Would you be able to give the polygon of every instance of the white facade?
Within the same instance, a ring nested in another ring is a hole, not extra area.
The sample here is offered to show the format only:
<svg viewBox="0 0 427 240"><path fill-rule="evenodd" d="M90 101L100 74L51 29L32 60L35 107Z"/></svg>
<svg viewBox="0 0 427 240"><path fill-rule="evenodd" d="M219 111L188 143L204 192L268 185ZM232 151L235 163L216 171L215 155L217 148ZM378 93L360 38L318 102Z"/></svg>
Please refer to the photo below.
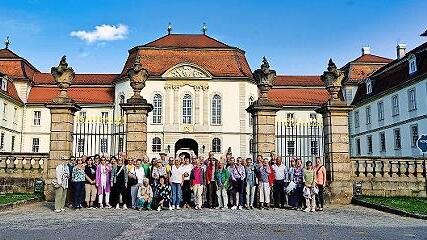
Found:
<svg viewBox="0 0 427 240"><path fill-rule="evenodd" d="M5 152L10 152L14 151L18 152L20 151L22 132L22 123L23 109L22 105L11 99L7 96L1 93L0 96L0 143L0 151ZM10 85L14 83L9 82Z"/></svg>
<svg viewBox="0 0 427 240"><path fill-rule="evenodd" d="M214 151L218 155L222 155L230 148L235 156L245 157L250 155L249 142L252 137L252 127L249 123L249 115L246 111L251 98L255 100L259 97L257 86L247 78L214 78L205 70L197 66L181 64L170 69L161 78L149 78L141 94L150 103L154 103L154 97L161 98L161 114L156 114L156 119L152 119L155 111L149 112L147 128L147 154L150 158L157 157L160 152L164 152L169 156L174 156L179 147L176 143L181 139L193 139L198 145L197 153L206 157L209 151ZM128 80L115 83L116 112L120 112L120 99L128 99L134 94ZM171 73L174 69L182 67L202 73L196 77L174 77ZM186 111L186 120L183 113L184 98L187 94L191 99L191 118L190 122ZM160 138L160 147L152 145L154 138ZM219 138L220 146L213 147L213 138ZM213 106L214 95L220 102L219 106ZM213 108L217 109L217 113L213 113Z"/></svg>
<svg viewBox="0 0 427 240"><path fill-rule="evenodd" d="M350 128L352 145L351 150L351 156L358 156L409 157L416 156L414 157L422 156L421 151L417 148L415 143L417 138L422 135L427 133L427 79L425 78L415 83L386 93L354 109L351 113L353 120ZM410 105L409 100L414 92L415 94L415 107L412 100ZM398 108L395 107L393 112L393 98L395 103L398 98ZM370 109L370 120L369 117L369 110L366 109ZM370 139L372 139L372 144L370 144Z"/></svg>

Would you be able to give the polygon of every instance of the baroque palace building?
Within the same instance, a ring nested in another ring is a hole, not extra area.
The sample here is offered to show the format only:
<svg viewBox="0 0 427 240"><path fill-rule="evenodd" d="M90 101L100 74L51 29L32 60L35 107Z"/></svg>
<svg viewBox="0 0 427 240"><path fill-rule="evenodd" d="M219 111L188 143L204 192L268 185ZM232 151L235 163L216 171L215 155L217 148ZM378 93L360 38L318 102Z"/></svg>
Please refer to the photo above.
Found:
<svg viewBox="0 0 427 240"><path fill-rule="evenodd" d="M68 95L83 108L76 113L75 128L73 136L75 156L97 154L114 155L125 150L126 130L123 121L124 113L119 105L134 95L125 71L134 63L136 57L140 56L142 66L148 70L149 77L141 93L154 107L149 116L147 131L147 153L149 157L156 157L162 152L170 156L185 152L196 155L206 155L210 150L219 155L230 151L236 156L251 157L253 132L251 115L245 111L258 97L259 93L243 50L223 43L204 34L169 34L149 43L131 48L121 73L113 74L76 74ZM0 100L0 150L4 152L49 152L50 124L50 111L44 105L51 101L59 92L51 74L41 72L29 62L6 47L0 50L0 77L1 81ZM269 93L269 98L281 104L284 108L277 113L276 124L277 154L283 157L300 156L309 158L323 154L322 119L314 110L328 100L328 94L319 76L290 76L278 75L274 87ZM369 54L365 49L362 56L343 66L349 87L343 89L343 95L347 98L352 98L356 92L359 81L392 60ZM55 65L57 59L52 59L52 66Z"/></svg>

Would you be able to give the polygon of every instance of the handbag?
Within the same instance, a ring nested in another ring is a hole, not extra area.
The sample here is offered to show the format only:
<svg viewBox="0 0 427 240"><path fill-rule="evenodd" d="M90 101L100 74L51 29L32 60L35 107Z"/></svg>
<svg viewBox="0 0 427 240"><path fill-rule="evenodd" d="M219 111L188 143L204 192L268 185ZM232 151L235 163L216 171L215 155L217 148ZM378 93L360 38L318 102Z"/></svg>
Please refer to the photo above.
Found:
<svg viewBox="0 0 427 240"><path fill-rule="evenodd" d="M311 191L309 187L305 186L303 190L303 196L306 198L311 198Z"/></svg>
<svg viewBox="0 0 427 240"><path fill-rule="evenodd" d="M291 181L285 189L288 194L289 194L293 191L295 190L296 186L295 182Z"/></svg>
<svg viewBox="0 0 427 240"><path fill-rule="evenodd" d="M317 185L314 185L312 189L313 193L317 195L319 194L319 189Z"/></svg>
<svg viewBox="0 0 427 240"><path fill-rule="evenodd" d="M133 186L137 184L138 183L138 179L136 177L136 173L135 168L133 172L134 173L129 173L132 174L134 177L135 175L135 178L131 177L128 178L128 182L129 186Z"/></svg>

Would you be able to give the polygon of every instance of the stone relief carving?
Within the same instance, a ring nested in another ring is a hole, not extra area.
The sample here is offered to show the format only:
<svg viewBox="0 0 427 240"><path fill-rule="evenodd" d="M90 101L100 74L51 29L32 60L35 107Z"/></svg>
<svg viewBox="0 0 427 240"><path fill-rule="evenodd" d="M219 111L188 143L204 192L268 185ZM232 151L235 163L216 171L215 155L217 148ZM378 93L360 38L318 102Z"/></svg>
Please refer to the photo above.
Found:
<svg viewBox="0 0 427 240"><path fill-rule="evenodd" d="M187 65L182 65L184 66L179 66L172 69L166 72L164 77L171 78L209 78L211 77L199 69L193 66Z"/></svg>

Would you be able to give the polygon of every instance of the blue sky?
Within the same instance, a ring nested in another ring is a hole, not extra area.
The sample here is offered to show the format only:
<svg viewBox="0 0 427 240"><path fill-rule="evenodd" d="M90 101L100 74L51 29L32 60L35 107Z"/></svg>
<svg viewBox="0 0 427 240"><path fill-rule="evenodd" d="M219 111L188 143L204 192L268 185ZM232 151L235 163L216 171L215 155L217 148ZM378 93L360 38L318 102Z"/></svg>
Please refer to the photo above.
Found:
<svg viewBox="0 0 427 240"><path fill-rule="evenodd" d="M371 53L395 59L395 47L398 42L405 43L411 49L427 40L418 36L427 28L427 0L386 0L364 1L360 0L332 1L327 0L311 1L296 0L292 1L245 1L223 0L207 1L200 0L184 1L169 1L165 0L151 1L100 0L96 1L60 0L1 0L0 11L0 39L10 35L11 43L10 48L19 55L27 59L41 71L49 71L50 67L56 65L62 55L66 54L70 65L79 73L115 73L120 72L127 57L127 50L165 35L168 22L172 23L174 33L199 33L203 22L207 23L208 35L228 44L245 50L247 58L253 70L259 66L263 55L268 58L271 66L280 74L321 74L327 65L327 61L331 56L340 66L360 55L361 47L367 45L371 47ZM87 34L102 25L114 26L115 35L103 37ZM74 31L86 31L79 34L70 34Z"/></svg>

